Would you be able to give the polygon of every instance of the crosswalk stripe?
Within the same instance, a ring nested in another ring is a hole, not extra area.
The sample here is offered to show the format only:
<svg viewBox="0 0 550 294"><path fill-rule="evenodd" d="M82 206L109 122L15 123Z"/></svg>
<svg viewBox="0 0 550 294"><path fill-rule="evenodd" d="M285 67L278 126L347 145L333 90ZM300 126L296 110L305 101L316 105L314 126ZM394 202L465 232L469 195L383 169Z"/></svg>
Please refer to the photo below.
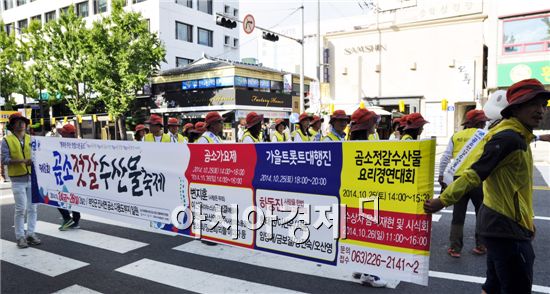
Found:
<svg viewBox="0 0 550 294"><path fill-rule="evenodd" d="M440 218L441 220L442 215L438 214L432 214L432 221L435 222L439 222Z"/></svg>
<svg viewBox="0 0 550 294"><path fill-rule="evenodd" d="M53 293L51 294L71 294L75 293L84 294L103 294L100 292L98 292L88 288L76 284L71 286L60 290Z"/></svg>
<svg viewBox="0 0 550 294"><path fill-rule="evenodd" d="M119 268L116 271L160 283L170 286L189 291L200 293L302 293L296 291L237 279L174 265L147 259L143 259Z"/></svg>
<svg viewBox="0 0 550 294"><path fill-rule="evenodd" d="M285 256L235 247L229 246L206 246L198 241L192 241L176 247L172 249L184 252L208 257L238 262L256 266L308 275L346 281L351 281L360 283L358 280L351 277L352 272L345 273L333 266L319 264ZM386 277L382 277L388 282L387 287L395 289L400 282L395 280L387 280Z"/></svg>
<svg viewBox="0 0 550 294"><path fill-rule="evenodd" d="M88 265L88 263L83 262L34 248L19 249L16 245L16 243L4 240L1 240L1 260L5 261L18 266L52 277L54 277Z"/></svg>
<svg viewBox="0 0 550 294"><path fill-rule="evenodd" d="M127 228L143 231L147 232L154 233L162 234L172 236L176 236L179 234L169 231L162 230L145 226L134 225L119 221L109 219L89 214L81 214L82 219L96 222L111 225Z"/></svg>
<svg viewBox="0 0 550 294"><path fill-rule="evenodd" d="M86 245L120 253L125 253L149 245L146 243L114 236L89 231L80 229L63 231L59 231L58 225L38 220L36 230L38 233Z"/></svg>

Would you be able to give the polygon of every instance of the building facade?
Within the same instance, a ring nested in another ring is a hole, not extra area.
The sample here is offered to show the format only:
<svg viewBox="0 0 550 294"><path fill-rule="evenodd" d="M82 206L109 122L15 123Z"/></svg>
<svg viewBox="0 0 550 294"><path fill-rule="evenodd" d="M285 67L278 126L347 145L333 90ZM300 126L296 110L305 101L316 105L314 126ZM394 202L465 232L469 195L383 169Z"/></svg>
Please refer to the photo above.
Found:
<svg viewBox="0 0 550 294"><path fill-rule="evenodd" d="M160 65L162 70L186 65L199 58L204 54L239 60L239 29L229 29L216 25L216 12L239 18L239 8L238 1L192 0L126 0L126 9L140 12L148 21L151 32L157 32L166 49L166 61ZM44 23L60 17L58 16L73 3L76 14L85 18L90 23L111 11L111 0L1 0L0 5L1 18L4 22L8 31L16 30L16 33L35 19Z"/></svg>

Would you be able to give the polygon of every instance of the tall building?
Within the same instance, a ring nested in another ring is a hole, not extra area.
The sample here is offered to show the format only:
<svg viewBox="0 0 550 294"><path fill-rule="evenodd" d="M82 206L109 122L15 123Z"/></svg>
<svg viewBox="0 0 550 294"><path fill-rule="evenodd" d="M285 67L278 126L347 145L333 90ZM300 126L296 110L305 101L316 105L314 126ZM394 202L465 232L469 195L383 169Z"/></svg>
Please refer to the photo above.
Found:
<svg viewBox="0 0 550 294"><path fill-rule="evenodd" d="M238 1L232 0L223 0L219 1L209 0L126 0L126 9L140 12L149 23L150 31L158 33L160 38L166 47L166 62L161 64L161 69L164 70L188 64L206 54L213 56L223 55L225 59L239 60L239 29L229 29L216 25L216 12L239 18L239 8ZM8 31L14 30L18 31L27 26L31 20L39 20L44 23L59 18L60 14L72 4L75 8L75 12L86 19L89 23L109 13L111 9L111 0L2 0L0 4L1 19L3 20Z"/></svg>

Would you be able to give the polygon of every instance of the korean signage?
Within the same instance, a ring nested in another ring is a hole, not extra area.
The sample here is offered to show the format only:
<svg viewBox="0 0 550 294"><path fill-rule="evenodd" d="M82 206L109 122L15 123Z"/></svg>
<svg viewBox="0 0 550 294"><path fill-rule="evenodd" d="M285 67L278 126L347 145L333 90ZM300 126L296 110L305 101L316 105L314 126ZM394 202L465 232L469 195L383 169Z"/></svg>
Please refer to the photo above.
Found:
<svg viewBox="0 0 550 294"><path fill-rule="evenodd" d="M506 87L524 79L534 78L539 80L542 83L546 85L550 85L550 60L546 61L502 64L498 64L498 87Z"/></svg>
<svg viewBox="0 0 550 294"><path fill-rule="evenodd" d="M168 144L68 139L45 137L33 137L32 147L34 160L33 187L33 201L120 220L139 226L151 226L190 237L197 237L225 244L288 256L334 267L345 272L366 272L424 285L428 283L431 217L423 212L423 202L433 196L435 140L392 142L362 142L242 144Z"/></svg>

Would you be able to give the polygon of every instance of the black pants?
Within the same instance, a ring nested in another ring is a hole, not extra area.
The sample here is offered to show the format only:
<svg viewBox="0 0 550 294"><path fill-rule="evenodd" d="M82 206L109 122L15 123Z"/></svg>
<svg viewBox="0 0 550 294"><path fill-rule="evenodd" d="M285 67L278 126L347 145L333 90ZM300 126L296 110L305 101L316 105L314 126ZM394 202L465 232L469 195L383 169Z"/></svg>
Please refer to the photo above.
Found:
<svg viewBox="0 0 550 294"><path fill-rule="evenodd" d="M72 211L72 219L70 214L70 213L68 210L60 208L58 208L65 222L71 219L73 220L76 225L78 225L80 218L80 213L75 211Z"/></svg>
<svg viewBox="0 0 550 294"><path fill-rule="evenodd" d="M531 241L525 241L501 238L482 238L487 247L487 277L482 289L489 294L513 294L531 293L533 277L533 268L535 256Z"/></svg>
<svg viewBox="0 0 550 294"><path fill-rule="evenodd" d="M471 200L474 206L475 210L476 216L483 201L483 193L482 184L467 193L456 203L453 206L453 215L451 225L450 238L450 248L458 252L462 251L463 245L463 228L465 221L466 214L469 200ZM478 237L476 232L475 238L476 242L476 246L482 245L482 243ZM459 177L455 177L455 181L456 179Z"/></svg>

